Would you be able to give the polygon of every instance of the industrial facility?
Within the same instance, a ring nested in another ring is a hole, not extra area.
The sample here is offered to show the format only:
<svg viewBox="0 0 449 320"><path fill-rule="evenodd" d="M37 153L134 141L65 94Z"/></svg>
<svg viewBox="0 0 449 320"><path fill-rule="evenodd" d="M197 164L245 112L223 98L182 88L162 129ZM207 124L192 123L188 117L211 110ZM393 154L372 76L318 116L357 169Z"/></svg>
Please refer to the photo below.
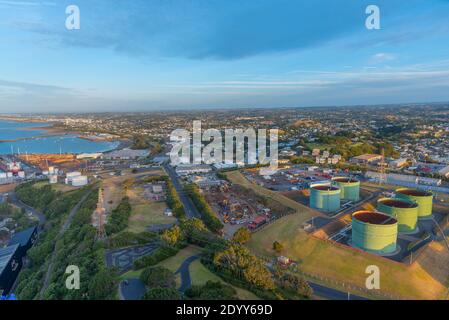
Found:
<svg viewBox="0 0 449 320"><path fill-rule="evenodd" d="M339 187L328 185L322 184L313 185L310 189L310 207L316 209L327 212L332 212L337 211L340 207L340 195L341 191Z"/></svg>
<svg viewBox="0 0 449 320"><path fill-rule="evenodd" d="M336 177L332 179L332 183L338 187L341 191L340 193L340 197L342 200L346 200L355 202L359 201L360 197L360 183L361 182L356 179L349 177Z"/></svg>
<svg viewBox="0 0 449 320"><path fill-rule="evenodd" d="M395 218L398 220L398 231L401 233L410 233L415 231L417 226L418 218L418 212L419 208L417 203L405 199L387 198L383 198L378 200L377 205L377 210Z"/></svg>
<svg viewBox="0 0 449 320"><path fill-rule="evenodd" d="M371 211L359 211L352 214L352 245L357 248L361 249L365 251L380 254L391 254L397 250L398 221L393 217L382 213Z"/></svg>
<svg viewBox="0 0 449 320"><path fill-rule="evenodd" d="M418 219L426 218L430 218L432 216L433 194L429 191L423 191L414 189L406 188L398 188L395 193L397 198L404 199L418 203Z"/></svg>

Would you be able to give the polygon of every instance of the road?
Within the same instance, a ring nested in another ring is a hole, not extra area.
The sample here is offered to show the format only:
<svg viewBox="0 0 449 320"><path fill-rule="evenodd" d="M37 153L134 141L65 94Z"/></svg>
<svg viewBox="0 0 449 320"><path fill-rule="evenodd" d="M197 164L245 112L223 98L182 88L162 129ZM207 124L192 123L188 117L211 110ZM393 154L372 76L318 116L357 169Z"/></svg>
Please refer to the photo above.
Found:
<svg viewBox="0 0 449 320"><path fill-rule="evenodd" d="M183 262L179 268L175 273L176 274L180 273L181 279L181 285L179 289L177 290L183 293L191 286L191 279L189 267L192 262L199 258L199 257L195 255L189 257L183 261Z"/></svg>
<svg viewBox="0 0 449 320"><path fill-rule="evenodd" d="M346 293L332 288L327 287L308 281L309 284L312 288L314 292L314 295L325 298L325 299L334 300L369 300L369 299L359 296L351 294Z"/></svg>
<svg viewBox="0 0 449 320"><path fill-rule="evenodd" d="M42 229L46 221L46 219L45 215L41 212L30 206L24 203L20 200L17 197L16 193L14 192L10 192L8 196L10 201L15 205L26 210L26 211L31 213L32 215L38 219L39 223L39 229Z"/></svg>
<svg viewBox="0 0 449 320"><path fill-rule="evenodd" d="M185 193L183 187L180 182L177 174L174 168L168 164L164 164L164 168L168 174L177 192L184 207L185 212L188 218L200 217L200 215L197 209L190 198Z"/></svg>

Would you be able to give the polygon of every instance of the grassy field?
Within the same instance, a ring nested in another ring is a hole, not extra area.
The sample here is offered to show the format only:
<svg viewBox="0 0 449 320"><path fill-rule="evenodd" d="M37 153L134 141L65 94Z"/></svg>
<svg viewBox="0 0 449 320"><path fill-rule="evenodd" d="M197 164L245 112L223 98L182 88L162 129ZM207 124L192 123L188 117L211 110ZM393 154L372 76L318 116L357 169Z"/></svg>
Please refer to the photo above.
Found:
<svg viewBox="0 0 449 320"><path fill-rule="evenodd" d="M72 191L78 189L77 187L73 187L73 186L60 183L55 183L57 184L51 184L52 189L56 191L59 191L64 193L70 191ZM40 188L46 185L49 185L49 182L45 181L42 181L35 183L33 186L37 188Z"/></svg>
<svg viewBox="0 0 449 320"><path fill-rule="evenodd" d="M440 299L445 297L448 275L447 266L449 262L449 257L438 257L440 267L430 263L429 256L424 254L411 266L400 264L384 258L340 247L307 235L301 228L301 219L296 215L290 215L279 220L253 235L248 247L255 253L267 256L274 256L272 245L273 241L280 241L285 248L283 254L298 262L301 270L307 273L326 277L325 281L334 281L329 286L345 290L339 283L344 283L363 288L367 277L365 270L368 265L377 265L381 272L381 293L399 298L422 299Z"/></svg>
<svg viewBox="0 0 449 320"><path fill-rule="evenodd" d="M234 184L238 184L244 187L251 189L260 195L269 198L282 204L296 211L295 218L301 222L301 223L307 220L313 216L317 215L317 212L304 205L297 202L281 194L267 189L263 187L253 183L246 179L243 174L239 171L231 171L226 173L227 178Z"/></svg>
<svg viewBox="0 0 449 320"><path fill-rule="evenodd" d="M142 194L143 191L141 187L135 186L127 190L126 195L129 197L132 208L132 212L129 221L129 225L127 231L138 233L144 231L148 225L159 224L165 224L174 223L176 220L176 218L164 215L164 211L167 207L166 202L156 201L150 201L144 198Z"/></svg>

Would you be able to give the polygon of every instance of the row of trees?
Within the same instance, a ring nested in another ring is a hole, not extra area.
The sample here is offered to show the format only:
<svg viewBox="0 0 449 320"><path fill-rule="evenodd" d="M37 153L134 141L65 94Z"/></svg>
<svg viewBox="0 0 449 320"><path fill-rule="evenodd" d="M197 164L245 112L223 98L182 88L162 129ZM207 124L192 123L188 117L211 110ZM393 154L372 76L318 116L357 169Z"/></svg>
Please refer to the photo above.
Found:
<svg viewBox="0 0 449 320"><path fill-rule="evenodd" d="M119 232L127 228L128 224L129 216L130 218L132 208L128 197L124 197L121 201L119 205L112 211L108 219L108 222L105 227L106 233L109 235Z"/></svg>
<svg viewBox="0 0 449 320"><path fill-rule="evenodd" d="M41 187L37 187L34 182L29 182L17 186L15 191L19 199L23 202L39 210L44 211L51 202L62 194L59 192L55 192L52 187L48 184Z"/></svg>
<svg viewBox="0 0 449 320"><path fill-rule="evenodd" d="M223 229L223 225L219 219L216 216L214 212L206 200L201 194L198 187L194 184L190 184L185 187L185 191L188 193L194 204L200 213L202 220L209 230L216 233Z"/></svg>

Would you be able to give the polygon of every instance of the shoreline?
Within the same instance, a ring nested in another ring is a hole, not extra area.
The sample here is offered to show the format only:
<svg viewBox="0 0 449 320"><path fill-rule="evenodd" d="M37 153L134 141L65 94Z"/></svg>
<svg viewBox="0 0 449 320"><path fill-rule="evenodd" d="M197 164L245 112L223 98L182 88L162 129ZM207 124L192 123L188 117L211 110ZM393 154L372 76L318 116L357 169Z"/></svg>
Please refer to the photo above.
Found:
<svg viewBox="0 0 449 320"><path fill-rule="evenodd" d="M82 133L77 131L68 130L62 129L64 128L55 127L55 123L51 121L46 122L41 120L32 119L26 118L12 118L0 116L0 121L9 121L21 123L42 123L42 126L32 127L24 127L20 129L24 130L45 131L45 133L36 136L20 138L12 139L0 140L0 143L11 143L30 140L41 139L49 138L57 136L73 135L77 137L76 138L93 142L118 142L117 146L111 149L106 151L102 151L102 153L122 149L127 147L130 145L130 141L122 138L113 140L91 137ZM43 124L49 124L47 126ZM73 154L78 154L76 153L70 153Z"/></svg>

